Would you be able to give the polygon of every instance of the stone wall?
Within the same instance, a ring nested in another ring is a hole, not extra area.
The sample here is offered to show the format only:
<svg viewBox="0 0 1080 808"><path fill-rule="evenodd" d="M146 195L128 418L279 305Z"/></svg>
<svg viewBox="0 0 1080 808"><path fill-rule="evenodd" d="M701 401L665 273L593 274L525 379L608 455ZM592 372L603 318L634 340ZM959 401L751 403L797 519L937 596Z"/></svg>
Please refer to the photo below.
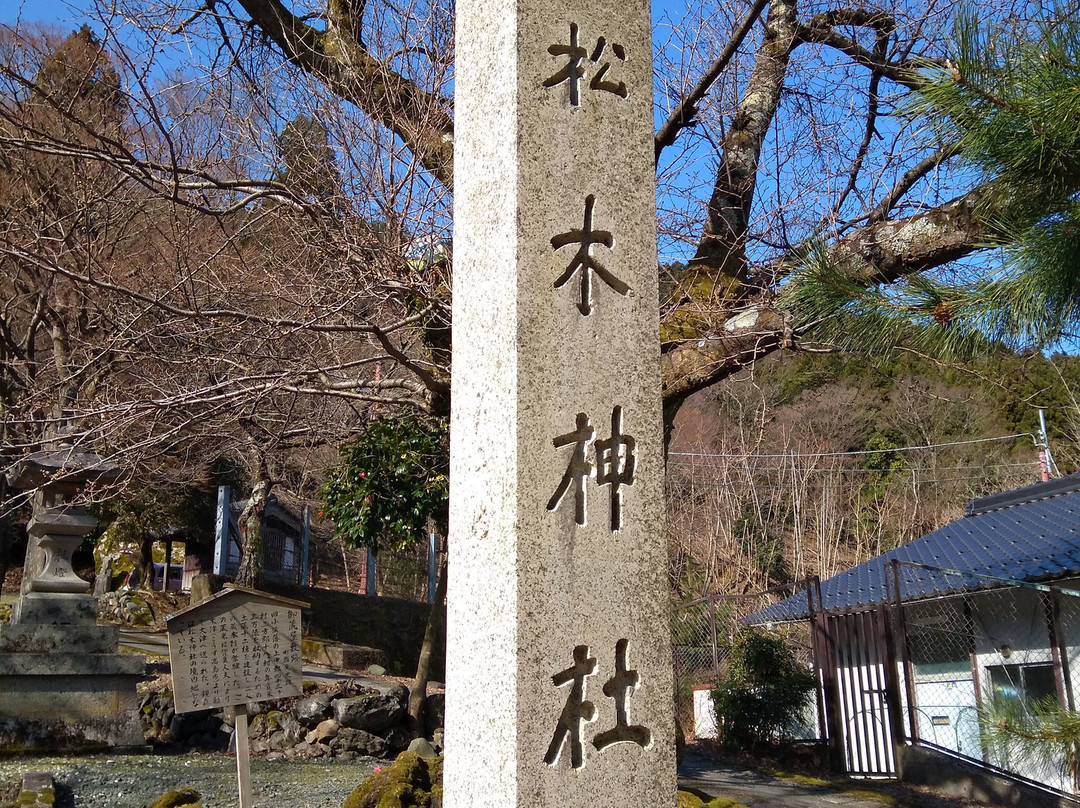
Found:
<svg viewBox="0 0 1080 808"><path fill-rule="evenodd" d="M306 632L317 638L385 650L388 661L387 668L392 675L414 676L430 609L430 604L392 598L374 597L307 587L273 585L268 583L265 588L274 594L311 603L311 609L304 612ZM437 638L431 679L439 681L444 680L445 636L441 635Z"/></svg>
<svg viewBox="0 0 1080 808"><path fill-rule="evenodd" d="M305 759L325 757L349 760L361 755L382 758L392 757L409 746L413 736L410 719L407 713L408 689L399 684L367 688L350 680L332 687L322 686L304 696L248 705L250 754L275 759ZM235 722L231 710L208 710L175 714L171 690L145 693L140 702L140 715L147 738L155 747L221 751L231 748ZM442 694L432 694L425 703L425 722L419 733L429 738L436 749L442 749Z"/></svg>

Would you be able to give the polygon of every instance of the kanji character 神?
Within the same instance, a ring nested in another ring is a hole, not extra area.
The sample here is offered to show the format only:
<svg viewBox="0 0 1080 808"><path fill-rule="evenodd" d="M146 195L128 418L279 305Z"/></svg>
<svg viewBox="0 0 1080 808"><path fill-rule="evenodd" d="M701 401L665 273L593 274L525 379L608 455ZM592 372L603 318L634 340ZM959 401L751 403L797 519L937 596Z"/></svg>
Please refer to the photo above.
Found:
<svg viewBox="0 0 1080 808"><path fill-rule="evenodd" d="M622 434L622 406L614 406L611 417L611 433L609 438L595 441L596 477L598 485L611 485L610 528L614 531L622 527L622 485L633 485L636 463L634 436ZM566 470L547 506L548 511L556 511L573 486L575 502L575 520L578 525L586 525L587 505L586 481L593 475L594 465L589 458L589 445L594 443L595 431L587 414L579 413L576 419L576 429L572 432L553 438L553 445L557 448L573 445L574 449Z"/></svg>

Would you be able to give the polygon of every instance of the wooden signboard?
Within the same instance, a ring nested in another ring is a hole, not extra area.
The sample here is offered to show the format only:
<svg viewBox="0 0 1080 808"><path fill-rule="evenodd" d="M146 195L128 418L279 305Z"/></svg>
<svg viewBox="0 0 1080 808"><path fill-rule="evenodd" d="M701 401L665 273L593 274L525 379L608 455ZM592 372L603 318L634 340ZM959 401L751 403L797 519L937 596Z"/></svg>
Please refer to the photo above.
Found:
<svg viewBox="0 0 1080 808"><path fill-rule="evenodd" d="M310 604L240 587L230 586L209 599L166 618L174 694L174 709L178 713L223 707L234 707L236 713L235 736L241 808L251 806L247 718L246 703L301 694L302 690L301 637L301 610Z"/></svg>

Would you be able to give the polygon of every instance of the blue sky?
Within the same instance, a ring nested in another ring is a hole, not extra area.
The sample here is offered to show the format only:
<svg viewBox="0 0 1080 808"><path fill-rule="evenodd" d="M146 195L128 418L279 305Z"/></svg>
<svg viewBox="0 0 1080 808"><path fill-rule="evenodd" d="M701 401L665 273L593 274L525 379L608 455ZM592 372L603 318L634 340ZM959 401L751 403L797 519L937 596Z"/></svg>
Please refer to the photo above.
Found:
<svg viewBox="0 0 1080 808"><path fill-rule="evenodd" d="M0 5L0 24L10 25L21 19L25 21L40 21L61 23L70 23L75 27L82 22L81 15L72 10L73 3L62 0L1 0ZM674 12L684 4L673 0L654 0L652 8L654 21L665 14Z"/></svg>
<svg viewBox="0 0 1080 808"><path fill-rule="evenodd" d="M61 23L71 23L75 26L79 25L81 15L73 12L69 4L60 0L4 0L0 5L0 24L12 25L20 19L27 21L41 21Z"/></svg>
<svg viewBox="0 0 1080 808"><path fill-rule="evenodd" d="M90 0L18 0L0 0L0 25L12 25L18 22L45 22L55 24L60 30L77 28L85 20L78 10L79 5L90 5ZM686 12L686 0L654 0L652 10L654 24L662 21L667 24L680 19ZM661 243L661 260L685 259L686 244L666 245ZM1066 339L1053 347L1075 354L1080 347L1076 340ZM986 261L986 256L980 256L976 261Z"/></svg>

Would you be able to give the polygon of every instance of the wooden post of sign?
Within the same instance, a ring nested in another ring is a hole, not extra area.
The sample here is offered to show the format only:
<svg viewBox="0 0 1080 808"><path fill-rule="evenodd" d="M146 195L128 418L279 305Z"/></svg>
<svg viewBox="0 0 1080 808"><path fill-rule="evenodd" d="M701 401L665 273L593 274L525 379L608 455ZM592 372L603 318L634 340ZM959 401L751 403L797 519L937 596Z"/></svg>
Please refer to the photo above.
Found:
<svg viewBox="0 0 1080 808"><path fill-rule="evenodd" d="M235 705L235 719L234 732L236 751L236 759L239 795L239 808L252 808L251 789L248 717L246 704Z"/></svg>
<svg viewBox="0 0 1080 808"><path fill-rule="evenodd" d="M173 683L174 706L177 713L231 706L235 714L234 733L240 808L252 808L247 703L302 694L301 613L309 604L238 587L229 587L208 599L166 618Z"/></svg>

